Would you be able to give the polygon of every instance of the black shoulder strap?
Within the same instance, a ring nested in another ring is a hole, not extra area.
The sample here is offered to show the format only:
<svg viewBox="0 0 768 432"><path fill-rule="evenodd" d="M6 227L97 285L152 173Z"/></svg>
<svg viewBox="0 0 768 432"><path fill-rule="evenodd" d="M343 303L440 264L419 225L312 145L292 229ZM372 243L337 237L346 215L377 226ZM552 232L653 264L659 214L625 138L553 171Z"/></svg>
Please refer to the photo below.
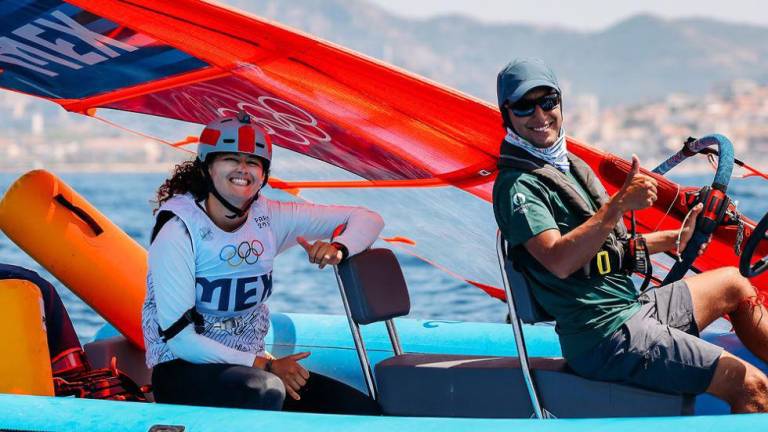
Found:
<svg viewBox="0 0 768 432"><path fill-rule="evenodd" d="M530 171L548 164L543 160L538 158L514 145L511 144L504 139L501 144L500 154L500 158L498 162L498 168L504 168L511 167L526 171Z"/></svg>
<svg viewBox="0 0 768 432"><path fill-rule="evenodd" d="M608 201L609 197L606 190L589 165L576 155L569 153L568 157L572 167L571 172L577 180L586 190L599 206L603 206ZM614 230L615 235L621 240L625 240L628 236L628 232L624 223L616 223Z"/></svg>
<svg viewBox="0 0 768 432"><path fill-rule="evenodd" d="M155 224L152 231L150 239L150 244L152 243L164 225L176 215L174 213L168 210L164 210L159 212L156 218Z"/></svg>
<svg viewBox="0 0 768 432"><path fill-rule="evenodd" d="M519 148L504 141L501 147L501 152L498 164L500 169L507 168L513 168L528 172L534 175L551 189L558 193L572 211L577 212L579 217L583 219L587 219L593 215L594 211L564 174L556 168L542 160Z"/></svg>
<svg viewBox="0 0 768 432"><path fill-rule="evenodd" d="M602 184L596 176L590 166L580 158L572 153L568 153L568 158L571 165L571 172L576 179L584 188L593 200L600 206L604 205L608 200L608 196L606 191Z"/></svg>
<svg viewBox="0 0 768 432"><path fill-rule="evenodd" d="M160 335L163 341L167 343L170 339L174 337L190 324L194 325L195 332L198 334L202 334L205 328L203 316L193 307L188 310L175 322L165 330L158 326L159 335Z"/></svg>

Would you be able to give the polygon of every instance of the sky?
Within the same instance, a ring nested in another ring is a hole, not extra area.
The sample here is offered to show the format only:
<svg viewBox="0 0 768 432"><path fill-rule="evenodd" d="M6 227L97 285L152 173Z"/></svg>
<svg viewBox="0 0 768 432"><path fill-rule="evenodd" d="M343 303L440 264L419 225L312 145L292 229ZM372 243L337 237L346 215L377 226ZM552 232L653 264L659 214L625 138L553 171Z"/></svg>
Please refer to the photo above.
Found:
<svg viewBox="0 0 768 432"><path fill-rule="evenodd" d="M641 1L619 0L523 0L367 0L401 16L424 18L447 13L458 13L471 16L485 22L521 22L539 24L556 23L557 25L582 30L596 30L603 29L630 16L642 13L650 13L668 18L691 17L707 17L726 21L747 23L768 26L768 4L761 0L736 0L724 1L702 0L647 0Z"/></svg>

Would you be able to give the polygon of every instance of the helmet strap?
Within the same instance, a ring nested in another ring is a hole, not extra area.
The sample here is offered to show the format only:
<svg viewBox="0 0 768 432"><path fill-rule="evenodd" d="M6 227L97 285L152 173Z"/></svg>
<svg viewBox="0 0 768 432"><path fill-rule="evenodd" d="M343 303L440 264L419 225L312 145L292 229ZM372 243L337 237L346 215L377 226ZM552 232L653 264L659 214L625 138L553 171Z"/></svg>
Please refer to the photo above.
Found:
<svg viewBox="0 0 768 432"><path fill-rule="evenodd" d="M248 209L257 198L258 200L259 191L250 199L246 203L243 208L239 208L226 200L216 189L207 167L203 166L203 170L208 188L208 191L216 197L216 198L225 208L234 214L224 216L230 219L236 219L245 215Z"/></svg>

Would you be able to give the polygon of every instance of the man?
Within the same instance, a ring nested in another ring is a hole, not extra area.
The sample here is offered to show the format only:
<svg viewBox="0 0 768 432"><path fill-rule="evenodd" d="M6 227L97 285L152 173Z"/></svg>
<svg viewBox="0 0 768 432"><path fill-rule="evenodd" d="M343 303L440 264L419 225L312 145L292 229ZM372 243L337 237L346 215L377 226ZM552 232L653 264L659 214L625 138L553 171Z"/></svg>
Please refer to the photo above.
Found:
<svg viewBox="0 0 768 432"><path fill-rule="evenodd" d="M499 175L494 186L494 212L502 234L510 244L510 256L532 286L536 301L555 319L564 357L577 373L591 379L629 383L657 391L681 394L710 393L728 402L733 412L768 412L768 378L753 365L698 337L699 331L727 312L740 339L761 360L768 361L768 315L761 303L754 307L755 288L733 268L723 268L703 273L639 295L630 277L614 264L624 260L626 230L621 221L624 213L649 207L656 199L656 180L639 173L639 159L633 155L632 168L622 188L609 198L587 164L567 152L563 122L562 93L554 73L539 59L517 59L506 66L498 75L498 103L508 133L502 145ZM649 233L643 237L649 254L676 250L677 230ZM691 238L702 205L698 205L681 231L681 252Z"/></svg>

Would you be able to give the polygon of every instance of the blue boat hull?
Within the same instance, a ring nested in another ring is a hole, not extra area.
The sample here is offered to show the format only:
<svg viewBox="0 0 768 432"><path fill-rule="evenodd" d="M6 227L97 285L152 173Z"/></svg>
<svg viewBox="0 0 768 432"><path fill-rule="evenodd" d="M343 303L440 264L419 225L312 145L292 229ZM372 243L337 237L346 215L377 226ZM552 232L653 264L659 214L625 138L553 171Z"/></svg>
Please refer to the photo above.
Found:
<svg viewBox="0 0 768 432"><path fill-rule="evenodd" d="M2 429L11 429L106 432L123 431L147 432L153 424L184 425L186 431L270 430L293 431L348 431L385 432L417 430L421 432L435 431L441 432L492 430L496 431L555 432L582 432L617 431L627 432L672 431L720 432L727 430L762 431L768 427L768 414L675 417L587 419L570 420L566 419L540 420L378 417L327 415L183 406L28 396L0 395L0 407Z"/></svg>
<svg viewBox="0 0 768 432"><path fill-rule="evenodd" d="M9 395L0 395L0 429L123 431L147 431L153 424L184 425L187 431L204 430L236 430L248 428L279 428L283 430L362 430L371 431L414 430L438 430L442 432L501 428L520 431L585 431L614 430L646 432L650 429L711 431L743 427L749 430L768 430L768 415L726 415L710 416L701 414L727 414L727 405L705 394L697 399L697 416L666 418L611 418L568 420L473 419L345 416L178 406L78 399ZM361 389L365 388L357 356L345 316L290 314L273 314L271 331L267 337L268 349L278 356L304 351L313 352L303 363L311 370L329 375ZM516 354L510 327L503 324L401 319L396 321L404 349L409 352L511 356ZM560 356L560 348L553 326L539 325L524 328L531 356ZM363 327L363 333L372 362L377 362L393 354L384 324ZM745 350L724 322L719 322L703 336L762 367L761 363ZM112 327L104 327L96 338L106 338L116 334ZM487 395L500 398L505 395Z"/></svg>

